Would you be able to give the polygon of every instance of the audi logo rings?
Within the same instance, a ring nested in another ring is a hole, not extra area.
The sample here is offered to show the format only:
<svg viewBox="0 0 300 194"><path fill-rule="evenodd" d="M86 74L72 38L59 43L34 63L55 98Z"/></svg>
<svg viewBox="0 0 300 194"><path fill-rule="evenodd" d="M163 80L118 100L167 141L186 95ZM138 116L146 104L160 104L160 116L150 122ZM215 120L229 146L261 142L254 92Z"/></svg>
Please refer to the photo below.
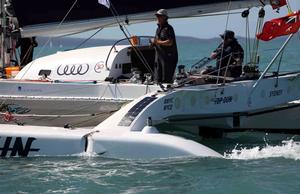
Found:
<svg viewBox="0 0 300 194"><path fill-rule="evenodd" d="M75 64L73 65L60 65L57 69L57 73L59 76L68 75L66 76L71 75L82 75L86 74L89 70L89 65L87 64Z"/></svg>

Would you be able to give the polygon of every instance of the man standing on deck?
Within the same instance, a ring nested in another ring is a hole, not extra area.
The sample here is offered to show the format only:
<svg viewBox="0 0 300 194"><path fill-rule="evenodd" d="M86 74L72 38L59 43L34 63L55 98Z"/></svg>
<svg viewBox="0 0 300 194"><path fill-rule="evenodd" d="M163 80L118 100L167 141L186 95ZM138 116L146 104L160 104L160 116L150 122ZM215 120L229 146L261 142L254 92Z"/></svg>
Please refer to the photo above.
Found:
<svg viewBox="0 0 300 194"><path fill-rule="evenodd" d="M163 9L159 9L155 14L157 18L157 22L158 26L155 37L152 41L152 45L155 46L156 53L155 60L155 80L159 83L172 83L174 74L178 60L178 56L176 40L174 30L172 26L168 24L168 15L167 10Z"/></svg>

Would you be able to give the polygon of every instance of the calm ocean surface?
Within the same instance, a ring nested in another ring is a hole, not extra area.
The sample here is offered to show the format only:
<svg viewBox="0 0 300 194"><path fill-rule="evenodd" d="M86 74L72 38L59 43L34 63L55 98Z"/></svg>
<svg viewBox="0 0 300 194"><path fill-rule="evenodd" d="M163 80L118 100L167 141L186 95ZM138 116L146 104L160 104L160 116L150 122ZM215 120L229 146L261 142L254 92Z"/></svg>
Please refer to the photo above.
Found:
<svg viewBox="0 0 300 194"><path fill-rule="evenodd" d="M198 158L187 158L147 161L114 160L102 158L98 156L90 157L86 156L46 157L0 159L0 193L106 193L154 193L177 193L182 194L186 193L225 194L294 194L300 192L300 136L295 135L269 134L258 132L246 132L244 133L227 134L223 139L202 139L202 143L223 154L226 159ZM180 56L180 64L192 64L201 58L208 55L218 44L218 40L197 41L193 40L178 41ZM282 71L300 69L299 62L299 39L297 36L287 48L282 60ZM265 66L280 45L281 40L276 42L264 43L261 48L261 69ZM40 56L53 52L58 47L46 48ZM59 49L66 49L62 43Z"/></svg>

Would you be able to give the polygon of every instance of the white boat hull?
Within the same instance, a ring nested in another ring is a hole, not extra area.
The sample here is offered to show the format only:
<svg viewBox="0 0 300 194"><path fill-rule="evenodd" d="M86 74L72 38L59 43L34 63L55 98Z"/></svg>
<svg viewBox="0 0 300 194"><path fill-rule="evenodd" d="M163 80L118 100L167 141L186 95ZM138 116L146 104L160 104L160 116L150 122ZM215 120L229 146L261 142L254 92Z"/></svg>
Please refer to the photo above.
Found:
<svg viewBox="0 0 300 194"><path fill-rule="evenodd" d="M50 127L32 126L0 125L0 148L2 156L34 156L43 155L47 156L70 155L81 153L103 155L104 157L134 159L147 159L192 156L207 157L222 157L218 153L196 142L171 135L159 133L156 127L163 123L168 123L196 127L204 127L237 130L243 128L255 127L259 128L268 126L263 124L268 122L279 127L283 126L288 131L289 124L279 126L280 121L271 121L280 117L282 121L287 121L298 130L298 122L292 122L291 116L299 111L298 101L294 101L300 98L300 74L292 74L277 78L273 77L263 79L260 86L253 91L253 85L256 81L248 80L220 85L202 85L179 88L163 92L155 92L143 96L127 104L93 129L70 129Z"/></svg>
<svg viewBox="0 0 300 194"><path fill-rule="evenodd" d="M179 157L188 157L192 156L197 157L222 157L220 154L200 144L193 141L174 136L146 131L117 133L113 133L114 129L103 132L90 129L82 129L72 130L61 128L57 128L34 126L29 126L25 127L12 125L0 125L0 157L15 157L20 156L24 157L31 156L57 156L82 155L100 155L103 157L123 159L153 159Z"/></svg>
<svg viewBox="0 0 300 194"><path fill-rule="evenodd" d="M180 126L183 131L185 126L195 129L195 133L199 133L199 129L220 129L230 131L237 131L249 129L266 130L272 130L280 132L300 132L299 114L300 104L298 100L300 97L300 74L296 73L279 77L271 77L262 80L260 85L254 89L255 80L248 80L230 83L223 85L204 85L185 87L180 88L163 93L158 93L151 96L140 98L140 102L135 102L137 107L147 102L151 103L141 110L133 107L121 116L123 118L119 124L122 126L130 126L133 130L137 130L145 125L145 121L150 117L156 125L166 123L176 127Z"/></svg>
<svg viewBox="0 0 300 194"><path fill-rule="evenodd" d="M241 126L239 127L246 129L256 129L267 130L275 132L288 132L290 131L296 133L300 133L300 113L299 115L300 109L300 102L298 101L294 101L284 106L280 107L272 110L259 112L260 113L253 113L252 115L246 116L243 118L241 118Z"/></svg>
<svg viewBox="0 0 300 194"><path fill-rule="evenodd" d="M212 114L187 115L183 116L176 116L168 118L168 124L175 124L183 126L196 126L199 128L211 128L228 130L237 129L263 129L270 130L291 129L291 130L295 129L300 130L300 122L299 124L300 117L299 113L300 109L300 101L294 101L279 107L275 107L267 109L238 113Z"/></svg>

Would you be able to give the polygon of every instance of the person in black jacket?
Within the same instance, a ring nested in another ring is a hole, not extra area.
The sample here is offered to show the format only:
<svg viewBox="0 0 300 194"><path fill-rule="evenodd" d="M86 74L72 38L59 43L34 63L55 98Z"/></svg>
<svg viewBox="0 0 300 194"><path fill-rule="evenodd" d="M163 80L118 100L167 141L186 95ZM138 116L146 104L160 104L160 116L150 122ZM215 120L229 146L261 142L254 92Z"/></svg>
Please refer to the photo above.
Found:
<svg viewBox="0 0 300 194"><path fill-rule="evenodd" d="M223 40L216 50L213 51L210 58L212 59L216 59L216 67L211 70L210 69L211 74L216 75L218 75L218 71L220 76L225 76L237 78L238 76L239 78L242 73L242 66L244 55L244 51L242 47L238 42L233 31L227 30L224 32L225 33L220 35ZM210 73L208 72L204 72L204 74Z"/></svg>
<svg viewBox="0 0 300 194"><path fill-rule="evenodd" d="M172 83L173 81L174 74L178 60L178 54L176 41L175 34L173 27L168 23L168 15L167 10L161 9L155 13L157 18L158 26L155 37L152 41L152 44L155 48L156 53L155 60L155 76L154 74L155 80L159 83Z"/></svg>

